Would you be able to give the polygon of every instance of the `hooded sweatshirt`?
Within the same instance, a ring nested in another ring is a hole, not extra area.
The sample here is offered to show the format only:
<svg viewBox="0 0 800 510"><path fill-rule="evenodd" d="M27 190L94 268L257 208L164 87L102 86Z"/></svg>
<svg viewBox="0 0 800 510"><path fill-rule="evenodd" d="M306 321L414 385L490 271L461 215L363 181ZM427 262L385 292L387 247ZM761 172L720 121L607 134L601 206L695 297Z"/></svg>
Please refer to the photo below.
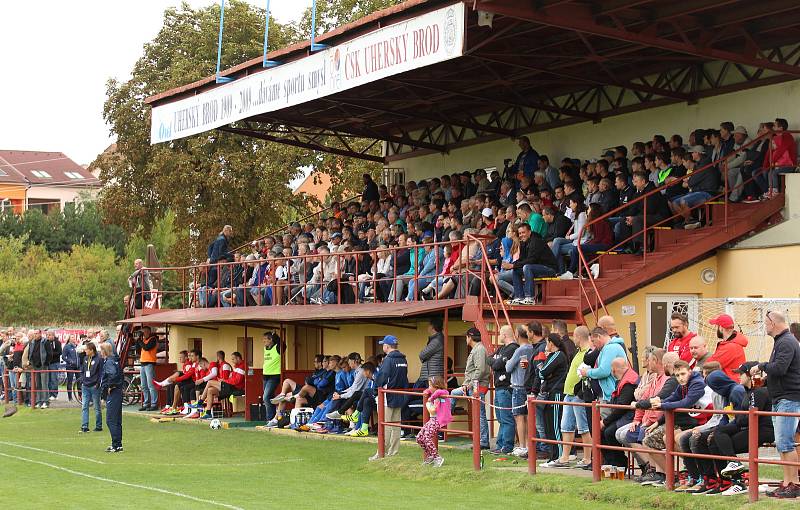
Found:
<svg viewBox="0 0 800 510"><path fill-rule="evenodd" d="M746 360L744 349L748 344L748 339L744 334L734 331L731 337L718 343L715 352L704 362L707 363L715 361L720 363L724 372L729 377L734 380L738 380L738 375L732 371L742 365Z"/></svg>
<svg viewBox="0 0 800 510"><path fill-rule="evenodd" d="M601 350L597 362L596 367L589 370L587 374L589 378L597 380L602 390L602 399L609 402L616 387L616 381L612 375L611 366L613 360L617 358L627 358L623 341L620 337L613 337Z"/></svg>
<svg viewBox="0 0 800 510"><path fill-rule="evenodd" d="M661 402L661 408L664 410L672 410L680 408L685 408L708 409L713 408L713 390L707 386L701 373L695 372L691 372L686 385L679 385L672 394ZM678 413L676 416L676 425L682 428L688 428L688 426L703 425L712 415L702 413L694 413L687 415L696 421L690 425L683 417L688 416L684 413ZM664 416L658 421L663 422Z"/></svg>

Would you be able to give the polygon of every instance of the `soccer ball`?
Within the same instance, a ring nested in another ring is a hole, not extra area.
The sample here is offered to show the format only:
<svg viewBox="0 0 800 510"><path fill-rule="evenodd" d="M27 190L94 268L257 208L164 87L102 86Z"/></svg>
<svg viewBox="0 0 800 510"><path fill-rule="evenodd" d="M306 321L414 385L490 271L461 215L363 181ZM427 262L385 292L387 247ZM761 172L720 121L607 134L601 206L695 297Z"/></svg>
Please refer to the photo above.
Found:
<svg viewBox="0 0 800 510"><path fill-rule="evenodd" d="M223 427L219 419L216 418L211 420L210 424L210 428L213 430L217 430Z"/></svg>

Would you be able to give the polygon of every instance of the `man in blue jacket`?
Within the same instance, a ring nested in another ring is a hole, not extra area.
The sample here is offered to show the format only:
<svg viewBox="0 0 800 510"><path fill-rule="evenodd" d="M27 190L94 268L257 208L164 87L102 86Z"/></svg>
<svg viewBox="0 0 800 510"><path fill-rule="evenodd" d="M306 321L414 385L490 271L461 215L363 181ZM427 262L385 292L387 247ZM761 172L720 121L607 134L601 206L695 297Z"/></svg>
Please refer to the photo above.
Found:
<svg viewBox="0 0 800 510"><path fill-rule="evenodd" d="M226 268L219 269L216 264L224 262L234 262L234 255L229 251L228 242L233 234L233 228L229 225L225 225L222 231L213 242L207 248L208 263L211 264L208 271L208 280L206 285L211 288L217 287L217 280L218 274L226 275L228 272ZM222 281L219 286L224 286L226 282Z"/></svg>
<svg viewBox="0 0 800 510"><path fill-rule="evenodd" d="M377 388L394 389L408 389L408 366L406 356L398 350L398 339L392 335L387 335L378 343L383 346L383 351L386 355L381 365L376 380ZM404 395L392 394L386 394L384 420L388 422L399 422L401 418L401 411L406 399ZM385 456L393 456L398 453L400 441L400 427L386 427L384 438ZM368 460L373 461L380 459L379 454L377 453Z"/></svg>
<svg viewBox="0 0 800 510"><path fill-rule="evenodd" d="M622 339L618 337L611 338L608 332L601 327L595 327L591 333L591 341L595 349L599 349L600 353L595 368L589 368L583 367L581 370L582 377L588 377L597 381L602 391L602 401L607 402L611 400L611 397L616 388L616 381L613 376L612 371L612 361L617 358L623 358L627 359L624 344ZM604 418L612 411L609 409L604 409L600 411Z"/></svg>
<svg viewBox="0 0 800 510"><path fill-rule="evenodd" d="M93 403L95 410L95 432L102 431L102 412L100 404L100 383L103 364L103 359L98 355L96 345L90 341L85 344L85 351L79 355L80 363L80 381L82 392L82 418L81 433L89 432L89 404Z"/></svg>

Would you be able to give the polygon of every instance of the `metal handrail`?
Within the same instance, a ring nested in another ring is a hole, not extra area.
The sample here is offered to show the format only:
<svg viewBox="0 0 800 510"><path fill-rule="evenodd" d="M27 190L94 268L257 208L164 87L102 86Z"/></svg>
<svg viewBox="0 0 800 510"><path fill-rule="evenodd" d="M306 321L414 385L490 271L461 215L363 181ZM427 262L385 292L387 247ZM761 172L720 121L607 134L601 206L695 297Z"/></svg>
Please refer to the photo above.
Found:
<svg viewBox="0 0 800 510"><path fill-rule="evenodd" d="M493 271L487 255L484 243L473 234L468 234L465 238L478 242L481 250L482 270L481 268L482 275L487 275L489 280L493 284L499 305L499 311L495 306L488 290L484 277L478 277L481 284L481 292L478 303L482 306L484 294L493 314L498 333L501 326L500 321L500 311L502 313L507 325L513 328L508 312L502 297L501 290L497 281L497 276Z"/></svg>

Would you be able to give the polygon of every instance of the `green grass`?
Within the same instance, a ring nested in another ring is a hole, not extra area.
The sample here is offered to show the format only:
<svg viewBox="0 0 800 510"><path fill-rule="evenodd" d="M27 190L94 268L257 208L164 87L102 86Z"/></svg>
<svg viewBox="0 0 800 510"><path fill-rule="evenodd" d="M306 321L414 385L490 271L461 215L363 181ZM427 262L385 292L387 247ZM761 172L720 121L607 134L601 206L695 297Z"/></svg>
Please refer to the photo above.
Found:
<svg viewBox="0 0 800 510"><path fill-rule="evenodd" d="M15 508L51 508L56 504L62 509L149 508L247 508L282 508L301 509L344 505L351 508L431 509L520 508L579 508L591 504L592 510L616 509L729 509L744 506L746 498L710 498L666 493L663 489L643 488L627 482L592 483L589 479L567 474L527 476L523 464L501 466L487 457L486 469L479 473L472 472L470 451L441 450L447 461L441 469L420 466L420 450L414 446L401 448L400 456L375 463L366 462L376 447L371 443L312 440L238 429L212 431L207 427L176 423L153 424L141 417L124 415L124 454L107 454L102 451L109 443L108 432L79 435L79 410L31 411L23 408L16 416L0 421L0 495ZM795 508L798 502L760 502L758 508ZM178 495L159 493L152 489L161 489L205 500L199 503ZM90 479L83 475L99 477L104 480Z"/></svg>

